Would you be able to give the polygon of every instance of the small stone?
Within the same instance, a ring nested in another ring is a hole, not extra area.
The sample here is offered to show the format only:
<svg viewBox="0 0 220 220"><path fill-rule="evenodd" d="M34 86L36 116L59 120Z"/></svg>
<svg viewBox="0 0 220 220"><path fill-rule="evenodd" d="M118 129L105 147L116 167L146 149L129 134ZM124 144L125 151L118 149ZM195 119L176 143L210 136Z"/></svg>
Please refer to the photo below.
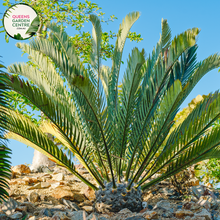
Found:
<svg viewBox="0 0 220 220"><path fill-rule="evenodd" d="M96 211L100 213L109 213L109 211L110 213L109 208L110 210L112 205L110 205L100 202L100 203L96 202L95 207Z"/></svg>
<svg viewBox="0 0 220 220"><path fill-rule="evenodd" d="M211 197L213 196L207 195L205 196L201 196L198 202L197 203L197 204L206 208L207 209L211 209L209 208L216 209L218 207L218 203Z"/></svg>
<svg viewBox="0 0 220 220"><path fill-rule="evenodd" d="M40 212L39 210L35 211L33 213L34 216L38 216Z"/></svg>
<svg viewBox="0 0 220 220"><path fill-rule="evenodd" d="M146 220L146 218L139 216L135 216L127 218L124 220Z"/></svg>
<svg viewBox="0 0 220 220"><path fill-rule="evenodd" d="M147 208L143 209L138 213L143 213L147 211L149 209Z"/></svg>
<svg viewBox="0 0 220 220"><path fill-rule="evenodd" d="M29 220L36 220L38 218L35 216L33 216L28 219Z"/></svg>
<svg viewBox="0 0 220 220"><path fill-rule="evenodd" d="M182 209L183 206L182 205L178 205L177 208L178 209Z"/></svg>
<svg viewBox="0 0 220 220"><path fill-rule="evenodd" d="M58 205L62 202L61 201L60 199L53 198L55 197L49 195L48 197L47 195L47 201L49 201L54 205Z"/></svg>
<svg viewBox="0 0 220 220"><path fill-rule="evenodd" d="M143 216L145 219L149 220L154 219L158 219L158 213L155 211L148 211L144 213Z"/></svg>
<svg viewBox="0 0 220 220"><path fill-rule="evenodd" d="M68 217L71 217L71 220L78 219L76 220L81 220L82 219L83 220L83 216L87 217L89 215L83 210L79 210L81 211L76 211L70 212L68 213Z"/></svg>
<svg viewBox="0 0 220 220"><path fill-rule="evenodd" d="M163 195L169 196L174 195L175 191L174 189L164 188L160 188L159 192L165 194Z"/></svg>
<svg viewBox="0 0 220 220"><path fill-rule="evenodd" d="M152 205L148 205L147 207L150 211L151 209L152 211L153 207Z"/></svg>
<svg viewBox="0 0 220 220"><path fill-rule="evenodd" d="M11 175L10 179L16 178L16 174L18 174L11 169Z"/></svg>
<svg viewBox="0 0 220 220"><path fill-rule="evenodd" d="M33 213L35 208L35 205L33 203L29 202L24 202L19 205L21 206L26 206L27 207L27 211Z"/></svg>
<svg viewBox="0 0 220 220"><path fill-rule="evenodd" d="M92 212L93 211L93 207L91 206L83 206L82 209L83 209L87 212Z"/></svg>
<svg viewBox="0 0 220 220"><path fill-rule="evenodd" d="M159 208L167 210L170 210L171 206L169 201L166 200L162 200L158 202L153 209L155 210L155 209Z"/></svg>
<svg viewBox="0 0 220 220"><path fill-rule="evenodd" d="M89 200L86 200L78 204L79 207L86 206L91 206L95 203L93 203Z"/></svg>
<svg viewBox="0 0 220 220"><path fill-rule="evenodd" d="M37 189L41 189L41 183L38 183L33 186L28 187L27 190Z"/></svg>
<svg viewBox="0 0 220 220"><path fill-rule="evenodd" d="M54 206L54 208L50 210L53 212L56 211L60 211L60 210L65 208L65 206L61 204Z"/></svg>
<svg viewBox="0 0 220 220"><path fill-rule="evenodd" d="M41 182L41 189L48 188L52 185L51 184L47 182Z"/></svg>
<svg viewBox="0 0 220 220"><path fill-rule="evenodd" d="M205 217L206 219L207 220L211 220L212 218L211 219L211 215L206 209L202 209L202 211L198 213L195 214L195 217Z"/></svg>
<svg viewBox="0 0 220 220"><path fill-rule="evenodd" d="M48 199L47 195L40 195L40 200L43 201L48 201Z"/></svg>
<svg viewBox="0 0 220 220"><path fill-rule="evenodd" d="M219 192L214 192L214 196L215 194L216 198L219 198L219 194L220 194Z"/></svg>
<svg viewBox="0 0 220 220"><path fill-rule="evenodd" d="M79 164L75 165L75 167L77 170L80 169L85 169L83 165L82 164Z"/></svg>
<svg viewBox="0 0 220 220"><path fill-rule="evenodd" d="M89 215L86 219L87 220L99 220L101 219L97 219L99 218L93 213Z"/></svg>
<svg viewBox="0 0 220 220"><path fill-rule="evenodd" d="M8 181L10 185L14 185L18 184L18 180L16 179L12 179L14 180L10 180Z"/></svg>
<svg viewBox="0 0 220 220"><path fill-rule="evenodd" d="M131 214L132 213L129 209L125 208L121 210L117 213L122 214Z"/></svg>
<svg viewBox="0 0 220 220"><path fill-rule="evenodd" d="M20 212L24 211L27 212L27 207L25 206L19 206L17 207L16 207L15 211L20 211Z"/></svg>
<svg viewBox="0 0 220 220"><path fill-rule="evenodd" d="M11 185L29 185L29 180L25 179L27 180L23 179L12 179L14 180L10 180L9 183Z"/></svg>
<svg viewBox="0 0 220 220"><path fill-rule="evenodd" d="M202 207L197 204L193 204L191 207L191 211L200 209Z"/></svg>
<svg viewBox="0 0 220 220"><path fill-rule="evenodd" d="M38 179L35 177L31 177L30 179L29 177L29 182L30 184L34 183L38 183Z"/></svg>
<svg viewBox="0 0 220 220"><path fill-rule="evenodd" d="M20 212L16 212L12 214L9 216L11 219L18 219L22 217L24 215Z"/></svg>
<svg viewBox="0 0 220 220"><path fill-rule="evenodd" d="M51 179L49 178L52 178L52 175L47 173L46 173L41 176L44 177Z"/></svg>
<svg viewBox="0 0 220 220"><path fill-rule="evenodd" d="M2 213L0 213L0 219L3 220L7 220L8 218L6 214Z"/></svg>
<svg viewBox="0 0 220 220"><path fill-rule="evenodd" d="M59 212L55 212L54 215L53 215L51 220L58 220L56 219L65 220L70 220L70 218L66 216L66 214L67 213L63 212L57 211Z"/></svg>
<svg viewBox="0 0 220 220"><path fill-rule="evenodd" d="M2 212L3 211L8 215L12 214L15 210L18 205L17 201L13 200L15 199L9 198L8 200L4 202L1 208Z"/></svg>
<svg viewBox="0 0 220 220"><path fill-rule="evenodd" d="M178 218L183 218L187 216L191 216L190 217L194 216L194 213L192 211L188 210L179 210L174 213L177 219Z"/></svg>
<svg viewBox="0 0 220 220"><path fill-rule="evenodd" d="M173 218L173 213L171 211L167 211L161 215L163 216L161 217L168 218L170 219L172 216Z"/></svg>
<svg viewBox="0 0 220 220"><path fill-rule="evenodd" d="M20 174L27 174L31 173L31 171L29 167L23 164L15 166L12 168L13 173L14 172Z"/></svg>
<svg viewBox="0 0 220 220"><path fill-rule="evenodd" d="M64 176L63 173L59 173L55 175L53 175L53 179L59 181L60 181L64 180Z"/></svg>
<svg viewBox="0 0 220 220"><path fill-rule="evenodd" d="M86 197L88 199L92 201L94 201L96 199L95 192L94 190L87 186L85 190L84 189L84 194Z"/></svg>
<svg viewBox="0 0 220 220"><path fill-rule="evenodd" d="M77 211L81 209L77 206L79 205L77 205L75 203L68 200L62 199L64 205L65 205L70 208L71 208L75 211Z"/></svg>
<svg viewBox="0 0 220 220"><path fill-rule="evenodd" d="M220 219L219 212L215 210L212 210L211 213L212 219L215 220L219 220Z"/></svg>
<svg viewBox="0 0 220 220"><path fill-rule="evenodd" d="M108 219L103 216L102 216L97 219L99 220L110 220Z"/></svg>
<svg viewBox="0 0 220 220"><path fill-rule="evenodd" d="M37 202L39 199L40 198L38 193L34 192L31 192L29 197L29 201L33 203Z"/></svg>
<svg viewBox="0 0 220 220"><path fill-rule="evenodd" d="M204 217L192 217L194 218L188 217L188 220L205 220L207 219ZM183 220L187 220L186 218Z"/></svg>
<svg viewBox="0 0 220 220"><path fill-rule="evenodd" d="M70 187L66 187L67 186L63 187L59 187L53 190L51 195L55 198L57 199L61 199L63 198L67 200L74 200L75 196L73 192Z"/></svg>
<svg viewBox="0 0 220 220"><path fill-rule="evenodd" d="M50 180L51 184L51 188L55 189L56 188L62 185L61 184L60 182L53 182L53 184Z"/></svg>
<svg viewBox="0 0 220 220"><path fill-rule="evenodd" d="M41 210L39 214L39 216L46 215L44 216L52 217L52 213L51 212L48 208L45 208Z"/></svg>
<svg viewBox="0 0 220 220"><path fill-rule="evenodd" d="M74 193L74 194L74 201L78 202L82 202L87 199L85 197L84 194L76 193Z"/></svg>
<svg viewBox="0 0 220 220"><path fill-rule="evenodd" d="M192 203L193 202L197 202L198 200L198 198L192 195L191 198Z"/></svg>
<svg viewBox="0 0 220 220"><path fill-rule="evenodd" d="M195 197L199 199L204 193L205 189L205 187L200 185L198 186L192 186L191 188L192 192L195 196Z"/></svg>
<svg viewBox="0 0 220 220"><path fill-rule="evenodd" d="M52 173L52 170L48 169L50 168L46 166L42 166L44 167L41 167L41 171L44 173L48 173L48 174Z"/></svg>
<svg viewBox="0 0 220 220"><path fill-rule="evenodd" d="M89 174L89 172L85 169L79 169L79 173L82 175Z"/></svg>

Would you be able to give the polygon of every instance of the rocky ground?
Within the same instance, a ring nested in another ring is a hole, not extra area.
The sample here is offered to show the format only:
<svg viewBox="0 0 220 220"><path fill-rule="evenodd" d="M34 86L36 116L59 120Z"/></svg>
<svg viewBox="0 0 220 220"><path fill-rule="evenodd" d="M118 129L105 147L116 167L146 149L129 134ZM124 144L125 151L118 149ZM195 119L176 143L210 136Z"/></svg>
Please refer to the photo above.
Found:
<svg viewBox="0 0 220 220"><path fill-rule="evenodd" d="M201 185L199 185L199 181L195 179L191 179L188 184L188 195L182 196L177 192L176 188L167 181L164 181L143 193L143 209L138 213L134 213L127 209L124 209L117 213L111 213L105 214L95 213L93 209L93 202L95 198L94 192L72 174L65 170L57 167L43 168L38 172L32 173L27 165L19 165L12 168L12 177L10 181L10 188L9 192L10 198L0 206L0 220L12 219L19 220L97 220L104 220L108 219L117 220L143 220L147 219L172 220L180 219L191 220L220 220L220 199L218 191ZM82 166L78 165L77 170L84 176L95 184L88 172Z"/></svg>

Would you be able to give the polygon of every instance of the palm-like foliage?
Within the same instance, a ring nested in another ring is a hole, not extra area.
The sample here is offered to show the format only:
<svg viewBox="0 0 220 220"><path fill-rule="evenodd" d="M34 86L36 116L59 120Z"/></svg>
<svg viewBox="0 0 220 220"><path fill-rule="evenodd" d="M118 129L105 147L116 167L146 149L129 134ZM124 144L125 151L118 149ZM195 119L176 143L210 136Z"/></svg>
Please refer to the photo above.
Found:
<svg viewBox="0 0 220 220"><path fill-rule="evenodd" d="M92 188L98 190L97 186L87 180L77 172L73 163L44 133L50 133L73 153L90 173L101 188L105 188L104 181L112 182L113 188L117 187L116 181L121 182L123 176L128 183L127 187L128 191L135 182L135 188L139 187L143 190L158 182L175 174L196 162L213 157L219 157L220 129L209 129L220 116L220 96L218 92L205 98L188 116L185 120L176 126L174 119L182 103L198 82L207 72L220 66L220 58L216 53L201 62L196 62L196 38L199 32L197 28L189 29L171 40L171 31L166 20L162 20L162 31L160 39L152 53L145 57L145 52L134 48L129 56L126 69L120 86L118 86L119 75L123 49L127 35L132 25L139 18L139 13L135 12L127 15L120 26L118 34L111 68L101 65L100 53L101 35L101 29L100 22L96 16L89 16L93 26L93 50L91 54L91 63L87 67L83 66L65 32L54 24L47 25L51 31L48 39L34 39L29 44L19 43L17 46L30 55L31 64L24 63L14 64L8 67L9 72L23 76L34 82L34 86L17 75L10 75L10 88L27 98L43 112L48 119L39 127L23 116L11 110L9 118L10 122L6 127L10 132L7 138L13 138L25 143L40 151L60 165L68 169ZM146 183L153 175L162 170L164 171L158 178Z"/></svg>
<svg viewBox="0 0 220 220"><path fill-rule="evenodd" d="M9 196L8 191L7 193L6 188L9 188L7 180L8 179L10 178L10 162L8 159L10 158L9 153L10 155L11 151L6 145L6 141L4 137L4 131L3 126L4 128L7 123L7 117L5 114L5 112L0 109L0 203L4 200ZM8 80L6 76L4 74L2 70L4 68L5 68L0 62L0 106L6 108L10 107L8 105L7 98L9 98L6 92Z"/></svg>

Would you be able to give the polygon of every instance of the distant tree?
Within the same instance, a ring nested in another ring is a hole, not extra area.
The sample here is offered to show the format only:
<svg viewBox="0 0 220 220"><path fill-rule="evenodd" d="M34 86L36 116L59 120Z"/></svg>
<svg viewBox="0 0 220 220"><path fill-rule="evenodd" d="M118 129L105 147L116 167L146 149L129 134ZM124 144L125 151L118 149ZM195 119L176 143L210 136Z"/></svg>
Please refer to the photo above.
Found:
<svg viewBox="0 0 220 220"><path fill-rule="evenodd" d="M37 34L45 36L47 33L47 22L54 21L63 28L65 28L69 25L74 28L78 33L73 36L69 36L76 50L76 52L85 63L90 62L90 57L89 55L92 49L92 37L90 32L81 31L85 23L89 22L89 14L95 14L101 18L101 22L105 23L112 22L116 19L115 15L111 15L108 19L104 20L104 14L101 10L102 8L97 5L97 4L87 0L78 3L77 5L75 4L76 0L71 1L67 0L15 0L15 3L26 3L32 6L36 10L39 15L41 19L41 24L38 30ZM101 54L103 59L106 60L112 57L114 49L114 45L109 41L118 35L114 32L110 31L108 32L103 32L102 37ZM136 32L129 32L128 37L131 41L139 42L144 39L141 38L141 34L137 34ZM13 4L8 0L3 0L3 5L8 8ZM6 33L6 41L10 40L9 39ZM0 31L4 33L4 30Z"/></svg>

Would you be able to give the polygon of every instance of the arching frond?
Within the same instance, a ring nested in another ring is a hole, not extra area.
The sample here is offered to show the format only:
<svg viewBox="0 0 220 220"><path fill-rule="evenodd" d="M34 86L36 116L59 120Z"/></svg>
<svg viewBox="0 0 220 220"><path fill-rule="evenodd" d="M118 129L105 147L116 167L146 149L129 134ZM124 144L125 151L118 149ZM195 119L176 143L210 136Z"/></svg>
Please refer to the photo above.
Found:
<svg viewBox="0 0 220 220"><path fill-rule="evenodd" d="M92 32L92 50L90 55L91 63L91 64L93 68L97 73L97 77L99 81L99 77L101 69L101 44L102 32L101 25L100 21L98 17L94 15L90 15L89 17L91 22L92 22L93 27Z"/></svg>
<svg viewBox="0 0 220 220"><path fill-rule="evenodd" d="M7 189L9 189L9 185L8 180L11 176L11 161L8 159L12 158L10 157L11 151L7 146L7 141L4 137L4 131L5 133L4 127L8 122L7 117L8 111L6 112L2 110L1 111L1 107L8 109L10 109L8 99L12 98L10 96L7 92L8 87L7 84L9 80L9 79L4 73L5 66L0 63L0 203L6 200L9 196Z"/></svg>
<svg viewBox="0 0 220 220"><path fill-rule="evenodd" d="M49 158L51 159L61 166L62 166L68 169L84 182L90 185L91 188L96 189L96 187L90 183L76 171L73 162L71 162L55 144L32 122L27 118L19 113L12 110L10 110L10 114L7 115L8 123L3 127L11 132L6 135L7 138L12 138L28 145L34 148L44 154Z"/></svg>
<svg viewBox="0 0 220 220"><path fill-rule="evenodd" d="M118 33L114 51L112 62L112 68L111 73L108 79L108 84L109 92L108 90L109 95L109 99L108 103L110 109L109 116L109 118L114 111L115 113L117 98L117 92L118 80L121 62L122 56L122 54L127 36L132 26L138 18L139 18L140 14L139 12L135 12L128 14L120 25Z"/></svg>

